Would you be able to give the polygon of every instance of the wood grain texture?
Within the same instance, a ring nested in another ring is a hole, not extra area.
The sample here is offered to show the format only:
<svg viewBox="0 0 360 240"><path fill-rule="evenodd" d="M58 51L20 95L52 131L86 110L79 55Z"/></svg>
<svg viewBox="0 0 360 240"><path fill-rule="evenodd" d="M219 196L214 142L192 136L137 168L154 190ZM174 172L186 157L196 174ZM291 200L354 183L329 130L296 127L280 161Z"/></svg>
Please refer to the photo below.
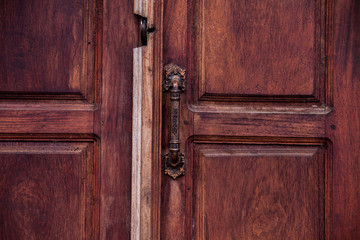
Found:
<svg viewBox="0 0 360 240"><path fill-rule="evenodd" d="M152 203L153 205L152 190L153 168L154 164L151 160L159 155L154 154L153 149L161 146L155 141L153 136L154 132L154 124L153 120L155 104L160 103L154 101L154 63L154 33L148 33L148 38L147 45L142 47L143 54L142 62L143 60L142 71L142 86L143 91L142 102L142 117L141 119L142 123L141 128L142 134L141 138L142 144L141 156L142 154L141 179L141 205L140 203L141 211L141 231L140 240L154 239L151 237L152 225ZM154 27L154 7L154 3L150 1L143 1L143 12L147 18L147 23L149 28Z"/></svg>
<svg viewBox="0 0 360 240"><path fill-rule="evenodd" d="M327 134L333 143L334 147L334 193L333 197L334 201L334 218L333 229L334 239L360 239L360 233L360 162L360 102L358 101L360 94L360 2L355 0L344 0L340 1L336 1L334 7L336 11L334 22L335 33L334 38L334 112L327 120Z"/></svg>
<svg viewBox="0 0 360 240"><path fill-rule="evenodd" d="M77 109L74 105L66 107L67 106L59 106L46 104L42 105L41 104L35 107L28 105L23 106L19 105L7 105L2 108L0 106L0 132L4 133L73 133L86 134L93 133L93 106L80 105Z"/></svg>
<svg viewBox="0 0 360 240"><path fill-rule="evenodd" d="M101 92L102 104L99 118L101 137L101 191L100 195L101 199L100 212L100 239L130 239L131 219L131 180L132 110L133 52L133 48L137 46L138 24L134 15L133 1L129 0L119 1L111 1L103 0L103 17L102 70L102 79Z"/></svg>
<svg viewBox="0 0 360 240"><path fill-rule="evenodd" d="M156 28L155 33L153 36L153 84L153 114L152 118L153 124L152 131L153 129L153 146L152 151L153 155L152 164L152 194L151 199L152 203L151 216L151 239L159 240L161 236L161 222L162 213L161 206L162 202L161 198L163 173L162 166L162 159L158 156L162 155L163 148L162 143L162 116L163 112L162 105L163 107L162 92L163 66L163 14L162 10L163 6L163 1L155 1L153 4L153 17L152 22Z"/></svg>
<svg viewBox="0 0 360 240"><path fill-rule="evenodd" d="M142 156L141 152L142 144L141 137L142 139L142 130L141 126L142 120L142 99L143 95L142 84L142 47L138 48L135 48L133 54L134 63L133 70L133 87L132 130L132 160L131 193L131 240L139 240L141 236L141 183L142 177L141 173L142 169Z"/></svg>
<svg viewBox="0 0 360 240"><path fill-rule="evenodd" d="M81 0L73 1L48 1L44 2L16 0L17 1L1 1L0 10L0 28L1 34L0 41L3 51L0 57L0 98L17 98L86 99L93 102L94 88L94 66L95 32L94 24L95 6L94 1Z"/></svg>
<svg viewBox="0 0 360 240"><path fill-rule="evenodd" d="M360 4L356 0L282 1L189 1L185 3L173 0L159 7L158 14L164 16L163 40L164 46L163 54L164 64L173 62L187 69L189 90L186 94L186 105L182 104L180 126L182 137L187 142L185 152L197 156L201 155L191 140L200 141L199 145L220 146L212 155L217 157L198 157L200 163L188 156L186 177L177 183L162 178L162 202L158 206L162 218L160 227L161 239L179 238L184 239L211 239L211 234L219 234L216 239L238 239L238 234L248 234L248 239L360 239L359 192L360 120L358 99L360 90L359 72L360 34L359 28ZM220 155L228 148L238 148L242 145L274 145L292 150L294 154L287 159L276 152L272 157L253 149L248 156L229 157ZM288 219L289 214L270 197L276 188L272 184L291 182L294 189L284 186L277 199L289 203L296 217ZM166 99L162 101L163 121L159 125L163 127L162 150L166 151L167 132L168 103ZM249 208L247 218L232 212L229 206L241 213L241 209L237 203L242 201L245 206L258 202L255 207ZM326 203L315 209L309 207L319 194ZM205 219L200 226L193 222L195 210L188 206L198 208L194 219ZM320 158L326 162L323 170L314 164ZM317 151L312 157L305 155L308 147ZM310 185L297 184L298 178L305 179ZM208 189L202 199L198 189ZM206 208L200 211L199 201L204 201ZM326 147L315 142L320 139L326 143ZM218 189L219 194L213 197L213 189ZM231 163L228 169L223 165L226 161ZM256 167L249 170L249 161ZM316 172L324 178L314 178ZM243 174L233 173L238 168ZM290 195L295 201L285 200ZM261 194L249 196L258 190ZM201 218L201 211L207 213ZM187 31L180 32L188 25ZM203 174L203 179L195 174ZM194 180L198 187L194 189Z"/></svg>
<svg viewBox="0 0 360 240"><path fill-rule="evenodd" d="M45 187L32 195L51 198L38 203L33 200L26 216L31 215L41 225L32 235L30 227L25 236L9 235L9 239L130 239L131 142L132 68L132 49L138 45L138 23L133 13L133 1L90 1L86 0L64 1L6 1L0 1L0 39L4 52L0 57L0 99L0 136L10 141L14 139L34 147L33 142L74 142L74 140L95 139L99 144L94 144L93 152L85 151L83 159L96 159L92 171L98 174L92 182L82 175L83 167L75 164L77 158L70 154L58 154L55 144L50 144L46 154L28 154L24 157L13 154L13 162L8 167L14 179L18 176L33 185L38 184ZM76 206L72 200L70 208L62 196L76 191L82 202ZM47 174L34 180L26 172L26 166L30 166L38 175L42 171ZM23 212L27 210L26 204L21 203L11 205L11 198L6 205L10 209L20 207ZM78 190L87 181L93 190L90 195L80 195L90 191ZM84 214L91 214L79 209L86 204L93 217L80 220ZM24 220L12 218L11 228L16 228ZM56 206L69 208L69 213L59 213ZM55 197L57 187L59 192ZM8 234L18 234L12 231ZM78 186L72 179L76 179Z"/></svg>
<svg viewBox="0 0 360 240"><path fill-rule="evenodd" d="M97 143L99 139L94 136L94 111L99 108L98 100L99 90L95 89L98 81L99 59L95 59L95 53L100 51L96 25L101 14L95 7L100 1L48 1L44 2L32 1L6 1L0 1L0 43L3 49L0 59L0 113L0 122L1 200L1 239L96 239L99 235L99 148Z"/></svg>
<svg viewBox="0 0 360 240"><path fill-rule="evenodd" d="M0 144L0 219L0 233L2 239L93 239L98 227L95 218L98 207L96 203L97 191L94 187L96 176L94 144L90 142L35 142L5 141L3 138Z"/></svg>
<svg viewBox="0 0 360 240"><path fill-rule="evenodd" d="M187 62L188 58L187 54L188 40L189 36L185 30L189 26L187 25L188 9L188 2L184 1L170 0L165 2L164 0L160 10L164 12L162 29L166 34L163 35L162 56L162 63L159 82L162 82L163 72L163 66L172 63L176 64L182 68L188 69ZM186 200L185 195L181 194L185 191L185 178L180 178L175 181L162 174L161 185L162 189L161 196L161 200L160 239L170 239L179 240L186 239L188 232L185 231L186 217L185 213L186 205ZM169 152L170 128L170 100L169 93L162 95L162 134L161 138L162 154ZM191 134L191 130L187 128L183 128L184 124L181 122L179 128L180 148L180 152L185 152L185 147L186 137ZM191 113L182 110L179 115L181 120L192 121ZM186 106L186 93L180 99L180 106Z"/></svg>
<svg viewBox="0 0 360 240"><path fill-rule="evenodd" d="M151 234L151 223L152 193L152 161L148 160L153 158L152 150L154 146L151 140L153 138L152 119L154 106L153 105L153 74L152 76L153 61L152 34L148 38L147 46L140 47L134 49L134 60L133 99L132 147L132 183L131 187L132 192L131 207L131 239L135 240L148 239Z"/></svg>
<svg viewBox="0 0 360 240"><path fill-rule="evenodd" d="M277 136L300 137L325 137L324 115L311 115L268 114L239 114L203 113L194 115L194 134L197 135L244 136Z"/></svg>
<svg viewBox="0 0 360 240"><path fill-rule="evenodd" d="M323 28L325 21L325 16L332 13L328 12L324 0L312 1L307 0L301 1L285 2L273 0L269 1L209 1L197 1L194 14L194 31L196 55L196 68L199 87L199 100L257 101L286 101L299 102L310 101L315 102L319 101L324 102L325 84L325 57L327 43L325 39L327 28Z"/></svg>
<svg viewBox="0 0 360 240"><path fill-rule="evenodd" d="M180 131L180 145L185 146L186 160L185 180L180 178L175 181L162 177L161 202L158 206L161 216L160 239L332 239L332 164L331 141L325 140L327 135L326 118L332 111L332 48L333 44L332 18L334 14L333 1L294 1L285 3L281 1L191 1L183 2L174 0L165 2L158 14L163 14L163 38L159 42L163 41L163 64L174 63L187 70L187 90L181 104ZM164 93L162 99L162 152L168 151L170 105ZM242 143L245 148L255 144L259 149L252 149L248 156L231 157L220 155L229 148L240 149ZM210 161L200 160L201 150L195 146L199 143L217 146ZM261 152L267 145L279 149L269 155ZM245 216L239 213L250 201L254 204ZM246 176L247 169L241 167L247 165L250 157L255 166ZM278 191L277 200L287 206L287 211L273 199L271 193ZM209 204L205 210L199 210L199 200ZM281 149L290 149L288 156L281 155ZM202 198L199 189L205 189L206 198ZM301 179L310 184L300 185ZM238 191L239 182L245 187ZM204 178L199 180L199 175L204 173ZM258 189L262 194L253 195ZM200 211L207 212L200 218ZM226 161L230 162L230 167L225 166ZM187 31L179 32L187 26ZM308 149L314 152L308 155ZM242 196L249 196L245 201ZM238 175L236 169L243 173Z"/></svg>
<svg viewBox="0 0 360 240"><path fill-rule="evenodd" d="M325 160L324 152L321 146L251 145L201 145L195 144L194 185L196 199L195 214L195 223L196 239L324 239L325 214L324 210L325 186Z"/></svg>

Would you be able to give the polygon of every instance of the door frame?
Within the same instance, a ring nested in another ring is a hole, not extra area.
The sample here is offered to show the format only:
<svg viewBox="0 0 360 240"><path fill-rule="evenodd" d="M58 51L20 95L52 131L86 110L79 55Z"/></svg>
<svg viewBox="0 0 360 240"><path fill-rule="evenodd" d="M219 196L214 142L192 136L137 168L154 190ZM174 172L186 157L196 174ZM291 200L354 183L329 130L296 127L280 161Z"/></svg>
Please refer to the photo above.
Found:
<svg viewBox="0 0 360 240"><path fill-rule="evenodd" d="M161 87L163 72L163 59L162 55L163 37L163 1L134 0L134 13L148 19L148 26L155 27L155 34L148 34L148 45L134 50L134 79L133 132L132 181L131 239L160 239L161 179L162 179L161 158L162 100L162 91ZM329 5L333 12L333 16L329 16L331 24L329 28L334 28L332 38L333 45L327 46L330 50L328 57L328 70L331 75L331 85L334 96L334 105L339 105L351 102L353 110L360 105L355 101L351 101L351 93L356 97L355 88L347 90L350 96L343 95L335 89L343 84L354 84L360 78L351 74L351 68L359 65L346 51L353 51L357 47L352 45L360 42L355 38L356 30L354 26L356 19L356 14L351 15L353 8L351 0L343 0ZM356 163L345 154L342 159L334 157L334 168L340 172L334 175L330 186L333 196L331 203L331 218L338 215L327 227L332 236L350 236L359 214L354 212L354 216L346 216L349 210L354 209L357 203L346 204L349 199L346 195L360 188L358 184L343 190L345 185L355 182L359 175L356 171ZM334 131L338 128L335 123L341 119L341 115L349 112L350 108L348 104L344 109L339 109L337 113L332 113L326 123L325 130L329 138L344 147L349 143L349 139ZM360 137L356 136L354 144L358 143ZM352 154L356 155L360 152L354 149ZM336 153L336 148L330 151ZM353 38L347 38L348 34ZM353 112L351 116L356 117Z"/></svg>
<svg viewBox="0 0 360 240"><path fill-rule="evenodd" d="M133 97L132 154L131 205L131 240L150 239L158 239L160 214L161 170L160 158L161 154L161 91L162 62L161 58L162 34L162 14L154 14L160 12L162 1L157 2L146 0L134 0L134 14L147 19L147 29L151 28L155 28L155 32L147 32L147 45L133 49Z"/></svg>

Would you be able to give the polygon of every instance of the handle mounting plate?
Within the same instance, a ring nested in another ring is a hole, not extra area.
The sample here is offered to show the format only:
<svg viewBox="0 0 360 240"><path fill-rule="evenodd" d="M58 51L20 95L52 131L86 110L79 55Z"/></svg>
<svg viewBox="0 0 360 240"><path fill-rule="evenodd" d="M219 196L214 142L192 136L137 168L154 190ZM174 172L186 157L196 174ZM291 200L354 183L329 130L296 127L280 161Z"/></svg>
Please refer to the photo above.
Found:
<svg viewBox="0 0 360 240"><path fill-rule="evenodd" d="M180 93L185 92L185 76L186 70L185 70L174 64L169 64L164 67L165 71L165 76L162 85L164 92L170 92L171 109L170 126L170 130L169 153L164 154L163 158L165 169L164 168L165 175L168 175L174 179L178 178L180 176L185 174L185 153L180 153L179 130L180 104Z"/></svg>

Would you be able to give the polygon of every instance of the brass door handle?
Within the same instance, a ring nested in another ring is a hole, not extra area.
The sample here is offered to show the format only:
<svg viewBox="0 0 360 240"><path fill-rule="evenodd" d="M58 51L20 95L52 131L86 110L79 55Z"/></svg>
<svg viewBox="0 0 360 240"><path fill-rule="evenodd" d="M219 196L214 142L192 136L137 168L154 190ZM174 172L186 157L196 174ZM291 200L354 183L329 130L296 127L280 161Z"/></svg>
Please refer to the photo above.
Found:
<svg viewBox="0 0 360 240"><path fill-rule="evenodd" d="M163 92L170 92L171 109L170 130L170 134L169 149L170 153L166 153L163 158L164 160L165 174L170 176L174 179L182 175L184 175L185 171L184 167L185 163L185 153L180 153L179 130L180 102L180 93L185 92L185 70L176 65L172 64L169 64L164 67L165 71L165 77L162 84Z"/></svg>

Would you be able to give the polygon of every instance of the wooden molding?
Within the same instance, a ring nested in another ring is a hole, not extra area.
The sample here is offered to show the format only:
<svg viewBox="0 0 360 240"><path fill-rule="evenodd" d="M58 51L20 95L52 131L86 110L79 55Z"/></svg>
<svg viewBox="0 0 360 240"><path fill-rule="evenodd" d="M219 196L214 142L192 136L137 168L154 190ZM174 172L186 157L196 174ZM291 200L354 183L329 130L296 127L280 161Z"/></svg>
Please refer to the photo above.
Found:
<svg viewBox="0 0 360 240"><path fill-rule="evenodd" d="M152 141L153 137L153 88L154 84L153 71L153 36L149 32L147 45L134 49L133 86L133 114L132 165L132 190L131 213L131 240L151 239L151 229L152 187L152 169L153 155L152 153L154 141ZM134 13L143 17L147 18L148 26L152 26L153 20L153 7L151 1L143 0L136 0L134 3Z"/></svg>

